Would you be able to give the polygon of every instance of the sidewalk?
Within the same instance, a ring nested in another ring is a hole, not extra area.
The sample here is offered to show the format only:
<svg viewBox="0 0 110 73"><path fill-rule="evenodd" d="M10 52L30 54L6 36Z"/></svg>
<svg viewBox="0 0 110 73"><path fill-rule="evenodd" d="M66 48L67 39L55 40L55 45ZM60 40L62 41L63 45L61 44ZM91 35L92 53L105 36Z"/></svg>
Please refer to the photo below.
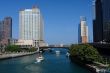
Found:
<svg viewBox="0 0 110 73"><path fill-rule="evenodd" d="M0 54L0 61L2 59L6 59L18 57L29 55L31 55L37 53L36 51L34 52L22 52L16 53L12 53Z"/></svg>

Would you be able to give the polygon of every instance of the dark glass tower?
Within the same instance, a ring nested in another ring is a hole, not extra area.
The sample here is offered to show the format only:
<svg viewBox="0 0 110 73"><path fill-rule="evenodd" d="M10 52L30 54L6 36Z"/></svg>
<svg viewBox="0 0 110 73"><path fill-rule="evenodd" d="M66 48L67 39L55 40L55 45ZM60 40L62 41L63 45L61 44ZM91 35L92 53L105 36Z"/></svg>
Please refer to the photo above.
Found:
<svg viewBox="0 0 110 73"><path fill-rule="evenodd" d="M96 0L95 3L94 8L95 6L95 17L93 21L93 34L94 42L102 42L100 41L108 42L109 44L110 40L110 0Z"/></svg>

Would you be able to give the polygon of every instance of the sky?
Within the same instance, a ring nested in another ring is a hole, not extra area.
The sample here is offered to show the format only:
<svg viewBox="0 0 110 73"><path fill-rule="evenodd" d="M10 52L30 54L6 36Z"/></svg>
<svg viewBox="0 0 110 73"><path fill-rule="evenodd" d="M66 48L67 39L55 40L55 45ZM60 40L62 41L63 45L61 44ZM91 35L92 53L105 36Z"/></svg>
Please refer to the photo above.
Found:
<svg viewBox="0 0 110 73"><path fill-rule="evenodd" d="M11 16L13 21L13 25L12 30L13 30L12 35L13 33L13 38L19 39L19 10L24 9L31 9L34 5L39 7L43 16L44 22L44 38L45 42L49 43L50 44L62 44L60 43L66 44L77 43L78 41L78 26L80 22L80 16L86 16L87 20L87 24L89 29L89 41L91 42L93 39L93 31L92 18L93 13L92 4L92 0L0 0L0 20L2 20L7 16Z"/></svg>

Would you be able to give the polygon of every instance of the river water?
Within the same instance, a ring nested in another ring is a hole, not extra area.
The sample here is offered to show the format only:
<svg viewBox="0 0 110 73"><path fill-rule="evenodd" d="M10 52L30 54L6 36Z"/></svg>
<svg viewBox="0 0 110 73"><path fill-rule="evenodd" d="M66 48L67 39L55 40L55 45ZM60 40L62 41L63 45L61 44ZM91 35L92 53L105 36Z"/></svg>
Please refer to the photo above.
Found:
<svg viewBox="0 0 110 73"><path fill-rule="evenodd" d="M45 60L39 63L35 63L36 61L36 54L28 56L27 56L16 58L9 59L0 61L0 73L91 73L86 69L84 68L79 66L79 65L76 64L71 62L67 56L66 58L66 54L67 50L65 49L60 49L61 52L60 55L56 55L54 49L52 52L47 51L43 53L43 55L45 59ZM55 50L59 50L57 49L56 49Z"/></svg>

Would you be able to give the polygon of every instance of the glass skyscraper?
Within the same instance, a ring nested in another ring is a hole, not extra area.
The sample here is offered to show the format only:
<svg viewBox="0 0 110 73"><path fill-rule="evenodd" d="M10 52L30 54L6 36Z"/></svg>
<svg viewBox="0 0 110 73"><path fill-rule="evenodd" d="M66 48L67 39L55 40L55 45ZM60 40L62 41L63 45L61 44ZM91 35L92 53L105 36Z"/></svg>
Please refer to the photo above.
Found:
<svg viewBox="0 0 110 73"><path fill-rule="evenodd" d="M110 43L110 0L95 0L94 3L95 1L94 5L93 5L95 10L93 11L95 11L94 14L95 14L94 17L95 15L93 22L93 34L94 42L106 42Z"/></svg>
<svg viewBox="0 0 110 73"><path fill-rule="evenodd" d="M39 8L35 7L31 8L33 9L25 9L20 11L19 14L19 39L24 40L32 40L43 41L43 21L41 13Z"/></svg>

